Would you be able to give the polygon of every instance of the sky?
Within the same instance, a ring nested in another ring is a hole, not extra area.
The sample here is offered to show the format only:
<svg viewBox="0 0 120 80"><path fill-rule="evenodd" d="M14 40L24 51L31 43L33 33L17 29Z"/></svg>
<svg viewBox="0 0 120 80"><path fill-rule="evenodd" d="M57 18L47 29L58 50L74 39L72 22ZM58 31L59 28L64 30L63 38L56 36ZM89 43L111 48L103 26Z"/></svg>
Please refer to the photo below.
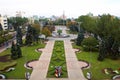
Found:
<svg viewBox="0 0 120 80"><path fill-rule="evenodd" d="M82 15L85 15L89 13L89 12L96 16L99 15L106 14L110 13L108 14L114 15L120 17L120 0L0 0L0 14L5 15L11 16L15 16L16 12L17 11L26 12L21 14L23 14L23 16L30 16L35 15L49 17L53 15L57 16L61 16L63 13L63 11L65 15L69 18L76 18Z"/></svg>

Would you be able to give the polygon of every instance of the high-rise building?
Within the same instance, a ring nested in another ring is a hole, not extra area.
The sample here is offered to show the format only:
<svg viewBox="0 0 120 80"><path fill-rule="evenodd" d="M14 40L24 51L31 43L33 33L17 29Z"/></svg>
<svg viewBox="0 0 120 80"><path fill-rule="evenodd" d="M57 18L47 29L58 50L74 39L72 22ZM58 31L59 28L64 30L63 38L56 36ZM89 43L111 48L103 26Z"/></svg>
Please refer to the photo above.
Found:
<svg viewBox="0 0 120 80"><path fill-rule="evenodd" d="M3 30L7 30L8 29L8 25L7 16L1 16L0 14L0 23L3 29Z"/></svg>

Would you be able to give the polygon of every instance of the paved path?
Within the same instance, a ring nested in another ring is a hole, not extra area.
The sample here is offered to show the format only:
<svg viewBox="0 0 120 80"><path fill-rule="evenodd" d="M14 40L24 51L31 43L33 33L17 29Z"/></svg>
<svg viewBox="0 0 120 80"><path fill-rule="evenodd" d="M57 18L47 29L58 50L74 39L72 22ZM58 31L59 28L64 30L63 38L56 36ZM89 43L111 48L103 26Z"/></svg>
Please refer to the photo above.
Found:
<svg viewBox="0 0 120 80"><path fill-rule="evenodd" d="M30 80L86 80L84 76L83 77L82 69L81 71L80 66L76 57L75 52L75 51L72 47L70 40L72 38L73 40L76 36L73 37L73 36L69 38L62 38L62 39L60 38L56 39L50 38L50 39L47 43L46 47L43 49L42 48L42 53L39 59L39 60L34 68L34 69L30 77ZM46 78L49 65L51 57L54 44L55 39L56 40L60 40L59 39L64 41L65 52L66 58L67 68L68 74L68 78ZM63 27L63 33L67 34L66 33L65 29L66 30L63 26L62 29ZM0 48L0 52L4 51L6 48L5 48L1 50Z"/></svg>
<svg viewBox="0 0 120 80"><path fill-rule="evenodd" d="M30 80L48 80L46 78L49 65L51 56L52 54L53 47L54 45L54 41L48 41L46 45L45 49L41 50L43 51L40 57L38 62L35 67L31 75Z"/></svg>
<svg viewBox="0 0 120 80"><path fill-rule="evenodd" d="M48 41L47 45L46 45L45 49L41 50L43 51L39 59L39 60L34 68L34 69L31 75L30 80L86 80L85 77L84 77L78 61L75 54L75 51L72 47L70 40L64 40L65 53L66 57L67 68L68 74L68 78L46 78L49 65L50 59L51 57L54 44L54 40L52 41Z"/></svg>
<svg viewBox="0 0 120 80"><path fill-rule="evenodd" d="M71 44L70 39L66 38L58 39L60 38L54 39L52 38L51 40L51 37L47 44L45 48L45 49L42 50L42 53L37 64L36 65L31 75L30 80L86 80L85 77L84 77L81 69L75 54L75 50L73 49ZM56 40L63 40L64 42L65 51L67 67L68 74L68 78L46 78L49 65L51 56L52 54L53 47L54 45L54 41ZM63 33L67 34L66 33L65 28L63 28Z"/></svg>
<svg viewBox="0 0 120 80"><path fill-rule="evenodd" d="M86 80L84 76L83 77L82 69L81 71L80 66L76 57L74 49L73 49L70 41L68 40L64 40L65 54L66 56L67 68L69 80Z"/></svg>

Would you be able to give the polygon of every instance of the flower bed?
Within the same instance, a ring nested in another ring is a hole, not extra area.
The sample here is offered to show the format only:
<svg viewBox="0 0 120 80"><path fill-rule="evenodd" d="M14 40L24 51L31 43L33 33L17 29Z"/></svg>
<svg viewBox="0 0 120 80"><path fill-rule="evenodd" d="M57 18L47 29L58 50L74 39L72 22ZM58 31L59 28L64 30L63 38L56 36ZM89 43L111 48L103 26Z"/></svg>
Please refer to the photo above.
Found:
<svg viewBox="0 0 120 80"><path fill-rule="evenodd" d="M115 75L115 77L114 75L112 79L115 80L120 80L120 75Z"/></svg>
<svg viewBox="0 0 120 80"><path fill-rule="evenodd" d="M109 74L119 74L119 71L118 70L114 70L111 68L105 68L101 71L104 71L102 72L108 75Z"/></svg>
<svg viewBox="0 0 120 80"><path fill-rule="evenodd" d="M0 75L0 79L5 79L5 75L1 74Z"/></svg>
<svg viewBox="0 0 120 80"><path fill-rule="evenodd" d="M56 76L56 66L61 66L60 75L59 77L64 78L68 77L67 72L66 62L65 55L64 46L64 42L62 41L55 41L55 42L52 55L51 60L49 65L48 74L47 72L47 77L51 78L55 78ZM58 72L59 74L59 71Z"/></svg>

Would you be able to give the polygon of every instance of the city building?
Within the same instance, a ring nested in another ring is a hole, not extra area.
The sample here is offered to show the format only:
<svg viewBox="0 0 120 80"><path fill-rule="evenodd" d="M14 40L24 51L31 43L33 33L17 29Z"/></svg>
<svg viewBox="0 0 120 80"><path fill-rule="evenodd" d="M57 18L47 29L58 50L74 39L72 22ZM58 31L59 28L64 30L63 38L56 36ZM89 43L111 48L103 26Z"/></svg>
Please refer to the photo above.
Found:
<svg viewBox="0 0 120 80"><path fill-rule="evenodd" d="M7 16L1 16L0 14L0 23L2 27L3 30L7 30L8 29L8 25Z"/></svg>
<svg viewBox="0 0 120 80"><path fill-rule="evenodd" d="M21 11L16 11L16 17L23 17L23 14L25 14L25 12Z"/></svg>
<svg viewBox="0 0 120 80"><path fill-rule="evenodd" d="M32 24L34 23L34 18L33 17L29 17L28 20L29 22L27 23Z"/></svg>

